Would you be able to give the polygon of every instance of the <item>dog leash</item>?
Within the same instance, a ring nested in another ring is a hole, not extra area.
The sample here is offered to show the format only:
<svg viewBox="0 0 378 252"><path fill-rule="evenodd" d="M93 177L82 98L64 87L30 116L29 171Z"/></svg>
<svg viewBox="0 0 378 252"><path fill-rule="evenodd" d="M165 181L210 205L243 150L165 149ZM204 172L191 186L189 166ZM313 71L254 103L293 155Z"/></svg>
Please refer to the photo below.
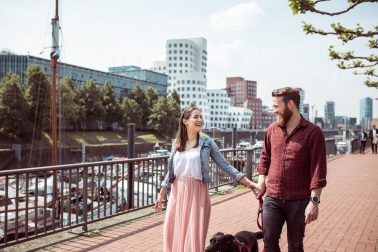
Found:
<svg viewBox="0 0 378 252"><path fill-rule="evenodd" d="M263 210L262 205L263 207L263 200L261 196L259 199L259 205L257 219L257 225L260 230L263 231L263 221L262 214ZM261 224L260 221L260 217L261 219Z"/></svg>
<svg viewBox="0 0 378 252"><path fill-rule="evenodd" d="M260 230L263 231L263 218L262 214L263 210L263 202L262 195L259 199L259 205L257 217L257 225ZM262 252L264 252L264 246L261 251ZM260 217L261 219L261 224L260 221Z"/></svg>

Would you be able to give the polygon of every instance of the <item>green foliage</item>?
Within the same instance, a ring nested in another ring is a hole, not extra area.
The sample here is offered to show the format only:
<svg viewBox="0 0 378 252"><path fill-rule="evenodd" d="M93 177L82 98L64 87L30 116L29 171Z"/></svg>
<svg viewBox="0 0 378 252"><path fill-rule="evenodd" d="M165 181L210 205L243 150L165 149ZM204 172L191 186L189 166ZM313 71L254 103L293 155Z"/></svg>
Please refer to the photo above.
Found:
<svg viewBox="0 0 378 252"><path fill-rule="evenodd" d="M113 88L109 82L105 82L103 89L103 97L102 104L105 110L105 121L109 123L120 121L122 117L122 113L120 107L121 107L115 95L114 89Z"/></svg>
<svg viewBox="0 0 378 252"><path fill-rule="evenodd" d="M139 85L135 85L129 94L129 98L135 100L136 102L139 106L142 111L141 124L142 129L144 129L146 127L151 111L150 112L149 102L147 96L145 92Z"/></svg>
<svg viewBox="0 0 378 252"><path fill-rule="evenodd" d="M60 91L61 93L61 104L60 109L61 107L60 115L61 113L62 124L65 128L70 124L74 123L80 119L80 108L78 102L77 104L77 99L78 91L73 82L73 80L67 77L65 77L60 81L61 87Z"/></svg>
<svg viewBox="0 0 378 252"><path fill-rule="evenodd" d="M362 69L362 71L355 71L354 74L363 75L367 76L365 83L366 86L378 88L378 81L375 79L371 80L370 77L377 78L378 75L375 71L378 64L378 56L374 54L371 54L367 56L361 55L356 55L353 51L339 52L334 49L334 45L329 47L329 55L331 60L337 60L339 64L337 64L340 69ZM378 34L378 26L373 27L371 30L366 30L358 23L355 28L348 28L339 23L332 23L330 31L325 31L317 28L310 24L304 23L303 28L305 34L331 35L336 37L345 45L356 39L363 39L368 40L367 47L372 50L378 49L378 39L376 38ZM322 15L332 16L341 15L350 11L360 4L367 3L377 3L378 0L345 0L347 6L344 10L330 12L330 11L321 10L317 5L323 2L329 2L331 1L299 0L289 0L289 4L294 14L306 14L307 12L316 13Z"/></svg>
<svg viewBox="0 0 378 252"><path fill-rule="evenodd" d="M175 99L171 97L167 99L166 97L159 97L157 101L154 105L151 112L148 123L149 126L157 131L162 134L167 135L172 137L175 133L178 127L178 120L180 116L180 106Z"/></svg>
<svg viewBox="0 0 378 252"><path fill-rule="evenodd" d="M34 136L39 139L43 130L45 129L47 125L50 126L50 122L51 114L50 116L51 98L51 85L48 79L46 74L42 72L40 66L36 65L31 65L28 69L26 73L27 90L26 91L26 99L28 103L29 111L29 119L33 125Z"/></svg>
<svg viewBox="0 0 378 252"><path fill-rule="evenodd" d="M148 101L150 110L151 108L152 110L152 108L157 100L158 100L159 96L159 95L155 89L151 87L150 87L146 90L146 94Z"/></svg>
<svg viewBox="0 0 378 252"><path fill-rule="evenodd" d="M79 90L79 103L81 112L84 116L84 122L91 124L91 123L100 121L104 120L105 110L102 104L102 93L97 84L94 80L89 80L82 85Z"/></svg>
<svg viewBox="0 0 378 252"><path fill-rule="evenodd" d="M171 97L174 101L175 99L175 101L179 106L181 103L181 101L179 95L176 90L177 89L173 89L171 92L170 98Z"/></svg>
<svg viewBox="0 0 378 252"><path fill-rule="evenodd" d="M134 100L129 98L125 98L122 103L122 105L121 109L123 113L122 124L126 129L129 123L135 123L136 125L136 129L138 130L142 128L142 121L143 111L139 104Z"/></svg>
<svg viewBox="0 0 378 252"><path fill-rule="evenodd" d="M30 124L28 120L28 106L24 92L23 88L19 80L19 76L13 73L9 73L1 80L0 85L0 129L7 134L11 134L13 136L26 136L30 131Z"/></svg>

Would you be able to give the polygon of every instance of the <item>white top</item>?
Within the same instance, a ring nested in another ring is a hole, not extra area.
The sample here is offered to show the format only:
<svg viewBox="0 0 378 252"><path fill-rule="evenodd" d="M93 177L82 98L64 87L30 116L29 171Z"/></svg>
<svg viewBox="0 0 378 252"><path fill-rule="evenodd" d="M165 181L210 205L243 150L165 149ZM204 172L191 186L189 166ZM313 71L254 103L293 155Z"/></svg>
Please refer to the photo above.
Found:
<svg viewBox="0 0 378 252"><path fill-rule="evenodd" d="M177 178L190 178L200 180L202 180L201 168L200 155L200 148L198 147L196 148L192 148L186 151L180 152L176 152L173 159L173 165L174 173Z"/></svg>

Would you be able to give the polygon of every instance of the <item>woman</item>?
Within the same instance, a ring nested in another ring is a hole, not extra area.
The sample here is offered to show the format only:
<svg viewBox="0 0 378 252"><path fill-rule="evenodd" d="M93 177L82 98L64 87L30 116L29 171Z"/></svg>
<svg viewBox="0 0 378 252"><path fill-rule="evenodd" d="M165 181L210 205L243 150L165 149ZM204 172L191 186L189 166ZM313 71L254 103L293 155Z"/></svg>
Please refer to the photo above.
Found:
<svg viewBox="0 0 378 252"><path fill-rule="evenodd" d="M208 190L208 185L211 180L209 174L209 158L211 157L219 167L241 183L254 190L257 185L245 177L243 173L239 172L225 159L212 139L200 133L203 123L203 121L200 109L196 107L190 107L183 112L180 120L178 132L168 162L168 170L158 198L155 204L156 211L160 211L168 186L172 188L167 207L163 229L164 251L168 252L173 251L204 251L210 216L211 205Z"/></svg>

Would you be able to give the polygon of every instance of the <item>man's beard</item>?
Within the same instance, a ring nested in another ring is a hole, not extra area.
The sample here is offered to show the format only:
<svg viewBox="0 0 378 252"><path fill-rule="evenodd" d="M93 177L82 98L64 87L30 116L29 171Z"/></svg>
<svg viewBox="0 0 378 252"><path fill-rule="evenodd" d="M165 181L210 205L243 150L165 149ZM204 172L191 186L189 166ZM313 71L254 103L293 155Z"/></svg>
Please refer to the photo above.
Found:
<svg viewBox="0 0 378 252"><path fill-rule="evenodd" d="M277 122L279 126L284 127L285 127L287 123L291 118L293 114L293 112L289 110L290 109L286 106L285 105L285 109L283 114L281 114L277 113Z"/></svg>

